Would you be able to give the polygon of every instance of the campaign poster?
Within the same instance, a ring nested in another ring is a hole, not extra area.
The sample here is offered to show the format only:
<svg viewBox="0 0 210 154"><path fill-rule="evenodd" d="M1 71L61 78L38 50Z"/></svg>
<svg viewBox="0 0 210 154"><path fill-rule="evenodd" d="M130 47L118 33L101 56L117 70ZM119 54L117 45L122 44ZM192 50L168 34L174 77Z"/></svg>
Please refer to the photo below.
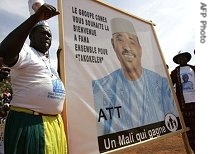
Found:
<svg viewBox="0 0 210 154"><path fill-rule="evenodd" d="M120 150L129 146L140 144L163 137L168 136L173 133L179 133L184 130L175 101L171 85L169 81L165 62L158 43L153 27L153 23L134 16L123 11L100 2L88 0L62 0L63 27L62 31L64 40L64 66L66 93L68 140L70 153L82 154L87 153L108 153L114 150Z"/></svg>

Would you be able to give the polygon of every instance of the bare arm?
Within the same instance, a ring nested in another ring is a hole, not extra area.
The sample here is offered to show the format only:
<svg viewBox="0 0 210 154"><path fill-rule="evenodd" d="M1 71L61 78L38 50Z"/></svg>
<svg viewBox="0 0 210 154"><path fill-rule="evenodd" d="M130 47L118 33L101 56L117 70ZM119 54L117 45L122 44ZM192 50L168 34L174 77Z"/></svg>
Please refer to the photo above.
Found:
<svg viewBox="0 0 210 154"><path fill-rule="evenodd" d="M32 15L25 21L10 33L9 34L1 43L0 46L0 57L3 57L4 59L4 63L9 66L12 66L16 62L18 58L18 54L19 54L22 48L24 43L32 28L35 24L42 20L46 20L59 14L58 10L57 12L56 9L56 8L48 4L44 4L37 10L35 14Z"/></svg>

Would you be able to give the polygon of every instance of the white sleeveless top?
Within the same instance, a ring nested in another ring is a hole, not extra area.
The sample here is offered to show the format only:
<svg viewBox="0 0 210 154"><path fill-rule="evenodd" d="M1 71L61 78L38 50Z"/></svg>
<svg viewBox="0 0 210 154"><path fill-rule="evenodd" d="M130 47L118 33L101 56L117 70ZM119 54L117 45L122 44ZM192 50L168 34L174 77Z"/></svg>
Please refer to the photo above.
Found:
<svg viewBox="0 0 210 154"><path fill-rule="evenodd" d="M10 104L16 106L30 109L41 113L48 114L57 114L62 112L65 96L65 91L64 86L57 73L54 69L50 68L50 65L48 60L42 53L38 52L26 44L25 43L19 55L19 58L17 62L11 69L11 80L13 92L13 96L12 100Z"/></svg>

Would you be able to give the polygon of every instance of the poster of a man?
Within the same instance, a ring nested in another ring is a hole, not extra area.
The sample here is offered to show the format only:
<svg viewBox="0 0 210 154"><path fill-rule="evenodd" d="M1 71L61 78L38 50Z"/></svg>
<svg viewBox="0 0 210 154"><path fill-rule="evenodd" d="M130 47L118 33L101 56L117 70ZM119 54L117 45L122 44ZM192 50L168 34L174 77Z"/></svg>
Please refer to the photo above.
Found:
<svg viewBox="0 0 210 154"><path fill-rule="evenodd" d="M149 141L153 138L167 137L164 135L182 129L175 102L172 95L172 85L170 86L168 80L168 71L159 47L153 28L153 23L133 16L104 4L100 1L72 0L71 2L64 1L64 25L63 34L65 39L64 44L64 68L66 81L65 85L67 93L66 98L67 106L67 125L69 129L68 136L70 140L70 152L79 154L88 153L101 153L122 148L133 144ZM133 135L133 140L129 142L124 141L126 136ZM171 125L167 125L169 118L165 115L170 115L173 121ZM81 148L76 145L86 145ZM154 129L157 133L153 134Z"/></svg>
<svg viewBox="0 0 210 154"><path fill-rule="evenodd" d="M121 18L113 18L111 21L111 28L112 34L111 43L115 53L122 67L118 69L100 79L93 80L92 84L95 107L96 112L99 113L97 119L97 123L103 126L101 127L98 133L99 136L139 127L142 126L162 121L164 121L166 114L171 114L177 116L177 113L171 90L167 78L153 71L143 67L141 61L143 50L136 31L133 24L129 20ZM105 115L104 112L105 110L109 110L109 116Z"/></svg>
<svg viewBox="0 0 210 154"><path fill-rule="evenodd" d="M193 86L194 88L193 83L193 82L189 80L189 78L188 74L183 74L182 77L183 82L182 83L182 87L184 91L189 91L194 89Z"/></svg>

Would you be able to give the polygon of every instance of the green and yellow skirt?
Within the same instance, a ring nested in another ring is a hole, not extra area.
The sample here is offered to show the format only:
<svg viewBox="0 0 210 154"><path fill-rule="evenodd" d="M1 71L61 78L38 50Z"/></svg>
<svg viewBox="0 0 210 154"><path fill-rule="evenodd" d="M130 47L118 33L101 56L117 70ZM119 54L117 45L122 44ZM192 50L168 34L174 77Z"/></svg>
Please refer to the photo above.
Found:
<svg viewBox="0 0 210 154"><path fill-rule="evenodd" d="M61 115L52 116L34 115L29 113L14 111L15 110L10 110L7 116L6 120L4 136L4 149L5 153L3 154L67 154L67 145L63 121Z"/></svg>

